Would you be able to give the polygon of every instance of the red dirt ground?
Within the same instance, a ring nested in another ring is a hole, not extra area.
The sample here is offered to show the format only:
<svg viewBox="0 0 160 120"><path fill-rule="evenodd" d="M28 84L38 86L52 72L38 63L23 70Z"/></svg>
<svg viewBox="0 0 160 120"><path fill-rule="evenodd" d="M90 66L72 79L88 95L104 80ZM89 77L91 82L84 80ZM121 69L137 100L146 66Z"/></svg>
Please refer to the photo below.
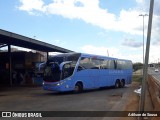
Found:
<svg viewBox="0 0 160 120"><path fill-rule="evenodd" d="M133 92L133 93L130 94L127 104L124 110L125 111L139 111L139 105L140 97L137 93ZM145 111L153 111L153 106L151 100L150 95L148 91L148 89L146 90L145 105ZM138 120L138 117L122 117L124 118L119 118L119 120ZM134 91L134 90L139 88L139 86L140 86L138 82L133 82L131 87L133 90ZM153 120L158 120L158 117L157 119L149 117L147 118L147 117L142 119L147 120L151 120L155 119Z"/></svg>

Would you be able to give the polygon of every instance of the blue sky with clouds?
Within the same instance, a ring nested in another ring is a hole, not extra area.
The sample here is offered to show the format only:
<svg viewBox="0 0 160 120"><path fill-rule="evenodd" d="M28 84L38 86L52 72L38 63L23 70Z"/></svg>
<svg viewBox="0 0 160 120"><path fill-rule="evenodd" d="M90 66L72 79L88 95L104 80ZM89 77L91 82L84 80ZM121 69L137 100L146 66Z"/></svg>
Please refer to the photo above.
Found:
<svg viewBox="0 0 160 120"><path fill-rule="evenodd" d="M143 18L138 15L141 14L149 14L149 0L0 0L0 29L2 29L23 35L29 37L38 39L38 40L46 42L78 52L89 53L107 56L107 51L109 51L109 56L117 57L119 58L130 59L134 62L141 62L143 61L142 57L143 35L142 27L143 29ZM160 37L159 33L160 29L160 10L159 12L160 0L155 0L155 4L153 21L151 45L150 56L150 62L153 62L159 58L160 58L160 54L158 53L160 45ZM148 21L148 17L145 17L145 40L146 38Z"/></svg>

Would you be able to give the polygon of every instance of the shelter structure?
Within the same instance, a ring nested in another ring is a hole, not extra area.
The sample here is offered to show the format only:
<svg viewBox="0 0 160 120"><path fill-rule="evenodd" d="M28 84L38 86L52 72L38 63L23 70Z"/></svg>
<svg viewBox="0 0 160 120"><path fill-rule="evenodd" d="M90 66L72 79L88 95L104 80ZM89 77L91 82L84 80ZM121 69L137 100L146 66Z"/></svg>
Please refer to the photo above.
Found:
<svg viewBox="0 0 160 120"><path fill-rule="evenodd" d="M12 45L15 46L31 49L39 51L46 52L47 54L47 60L48 58L49 52L59 52L64 53L73 52L73 51L63 48L47 43L37 40L33 38L31 38L21 35L11 32L0 29L0 48L2 48L8 46L8 57L9 65L8 63L9 70L9 74L10 84L12 87L12 59L11 55L12 57L11 47Z"/></svg>

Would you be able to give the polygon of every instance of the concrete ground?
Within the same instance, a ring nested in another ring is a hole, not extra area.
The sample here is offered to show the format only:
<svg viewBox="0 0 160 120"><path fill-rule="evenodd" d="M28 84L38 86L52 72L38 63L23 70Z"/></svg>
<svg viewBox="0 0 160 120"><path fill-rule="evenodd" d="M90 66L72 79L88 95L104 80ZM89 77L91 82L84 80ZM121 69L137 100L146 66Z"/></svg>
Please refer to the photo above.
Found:
<svg viewBox="0 0 160 120"><path fill-rule="evenodd" d="M135 82L133 82L130 91L129 90L121 100L120 102L115 105L112 109L112 111L131 111L131 113L135 111L139 111L140 103L140 95L132 91L134 91L134 90L139 88L140 84L139 86L139 83ZM153 105L151 99L150 94L147 88L146 93L146 97L145 97L146 99L145 100L144 111L153 111ZM136 117L106 117L102 119L105 120L138 120L138 119L140 120L140 118ZM153 118L151 117L145 117L142 119L146 120L150 120ZM157 118L156 120L158 120Z"/></svg>
<svg viewBox="0 0 160 120"><path fill-rule="evenodd" d="M1 100L0 107L1 110L6 110L10 107L9 111L10 110L22 110L22 108L25 108L25 110L42 110L46 109L42 106L45 106L46 102L55 103L57 98L61 98L61 104L54 108L56 110L63 108L67 110L67 107L63 106L62 101L67 97L69 98L66 98L71 100L69 101L75 100L79 100L80 98L77 97L81 96L81 99L88 100L94 101L94 103L89 101L86 103L90 106L86 106L85 110L89 110L89 111L97 109L104 111L112 111L116 114L117 113L113 111L138 111L139 109L139 100L140 96L136 93L135 94L134 90L139 88L139 83L133 82L129 89L124 88L117 90L119 89L112 89L101 91L97 90L76 95L70 94L58 95L57 94L55 99L52 97L55 97L54 94L48 93L46 95L46 92L41 90L42 94L39 94L35 91L38 91L36 87L32 89L36 92L35 93L26 88L23 92L24 92L24 95L21 95L24 97L26 101L19 101L20 102L14 104L11 101L15 101L15 98L19 96L20 95L17 89L13 89L12 94L13 94L9 101L6 105L2 105L2 101L6 101L7 103L6 97L10 97L5 93L9 93L6 91L10 91L10 89L3 91L3 89L0 90L0 102ZM54 120L64 120L62 119L69 120L75 119L78 120L100 120L98 119L107 120L137 120L137 117L78 117L74 118L66 117L65 118L55 117ZM152 106L149 93L148 94L148 90L146 96L145 110L150 111L152 110ZM78 106L75 104L70 108L68 109L74 109L74 107L79 107L82 111L85 108L81 109L81 107L84 102L81 102ZM36 106L34 105L38 103L35 100L38 98L38 99L41 100L40 105ZM53 110L51 106L53 106L50 104L46 105L48 106L46 110ZM34 109L31 109L30 104L28 107L27 102L28 101L30 101ZM51 119L52 120L54 118L40 118L40 120L46 120ZM105 94L110 96L105 96L104 99L101 99L103 97L100 97L105 95ZM42 98L42 96L44 96L47 95L47 99ZM106 103L109 99L110 104L107 105ZM73 102L69 102L70 106ZM25 102L26 104L27 105L22 106ZM86 95L88 95L88 98L85 98ZM100 99L95 99L96 97ZM35 119L33 118L28 118L31 119ZM120 93L124 93L123 95ZM22 100L22 98L18 98L20 99ZM95 107L94 105L97 103ZM17 118L13 118L11 119L15 119ZM55 105L58 104L57 102ZM104 101L107 100L106 102ZM17 105L19 104L20 106ZM146 118L149 119L151 118Z"/></svg>

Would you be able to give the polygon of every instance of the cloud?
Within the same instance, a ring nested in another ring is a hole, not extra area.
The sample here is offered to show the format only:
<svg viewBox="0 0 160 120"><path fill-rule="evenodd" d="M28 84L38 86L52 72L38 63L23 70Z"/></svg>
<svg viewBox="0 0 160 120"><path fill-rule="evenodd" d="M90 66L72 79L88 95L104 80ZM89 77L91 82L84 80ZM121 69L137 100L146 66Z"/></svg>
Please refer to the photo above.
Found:
<svg viewBox="0 0 160 120"><path fill-rule="evenodd" d="M66 41L58 40L54 40L52 43L55 45L60 46L64 46L66 43Z"/></svg>
<svg viewBox="0 0 160 120"><path fill-rule="evenodd" d="M53 0L53 2L46 5L43 0L20 0L21 5L19 7L20 10L26 11L33 14L35 12L40 12L46 14L60 15L64 17L64 18L73 19L80 19L87 23L94 25L107 30L120 31L132 34L141 34L141 30L139 28L142 24L142 23L138 21L141 21L141 18L138 16L141 12L135 9L124 10L124 9L121 10L119 15L116 15L112 13L108 12L108 11L109 10L100 8L99 4L99 0Z"/></svg>
<svg viewBox="0 0 160 120"><path fill-rule="evenodd" d="M130 49L124 48L123 46L123 49L127 49L128 53L127 51L126 55L120 53L123 53L121 52L121 48L119 48L113 47L109 48L102 46L101 46L85 45L80 48L82 52L82 53L86 53L98 55L108 56L108 51L109 53L109 57L113 57L123 59L127 59L132 60L133 63L138 62L143 62L143 57L142 50L138 49L136 49L140 52L134 51L133 51ZM150 52L149 63L157 61L159 59L160 62L160 53L157 52L157 48L153 46L150 47Z"/></svg>
<svg viewBox="0 0 160 120"><path fill-rule="evenodd" d="M27 11L29 14L33 15L37 15L38 12L45 12L44 2L41 0L20 0L21 6L19 6L19 10Z"/></svg>
<svg viewBox="0 0 160 120"><path fill-rule="evenodd" d="M155 0L154 9L154 14L158 15L159 17L160 15L160 11L159 7L160 5L160 1L159 0Z"/></svg>
<svg viewBox="0 0 160 120"><path fill-rule="evenodd" d="M159 45L156 46L156 47L152 45L150 47L150 55L149 60L150 62L154 62L159 60L160 63L160 52L159 51L160 43L159 41Z"/></svg>
<svg viewBox="0 0 160 120"><path fill-rule="evenodd" d="M133 39L125 39L122 43L123 46L127 46L137 48L142 46L143 44L141 42L137 42Z"/></svg>
<svg viewBox="0 0 160 120"><path fill-rule="evenodd" d="M152 26L152 31L151 36L152 34L151 39L152 44L157 46L157 42L159 45L160 41L160 33L159 35L160 31L160 16L154 15L153 21L154 23Z"/></svg>
<svg viewBox="0 0 160 120"><path fill-rule="evenodd" d="M108 56L108 52L109 53L109 57L113 57L122 59L126 59L133 60L132 62L135 62L133 63L141 61L141 63L143 59L142 58L142 53L130 54L130 48L129 50L128 48L129 53L125 54L127 55L122 55L121 48L112 47L108 48L103 46L97 46L89 45L85 45L81 47L81 51L84 53L94 54L99 55Z"/></svg>
<svg viewBox="0 0 160 120"><path fill-rule="evenodd" d="M115 14L108 11L108 9L104 9L100 8L99 4L100 0L53 0L53 1L49 3L45 3L45 0L20 0L19 10L22 10L27 12L32 15L43 14L59 15L67 19L79 19L89 24L100 27L107 31L109 30L114 31L123 32L136 35L141 35L144 33L142 32L143 24L142 17L139 16L139 14L148 14L150 0L136 0L137 4L137 6L133 6L132 8L126 9L120 9L119 14ZM160 27L160 10L159 8L160 4L160 0L155 0L154 8L154 12L152 28L152 36L151 41L152 45L151 49L153 49L154 49L154 52L151 50L151 56L156 51L159 49L156 46L160 44L160 33L159 35ZM86 45L81 48L84 52L95 54L103 55L107 55L107 50L108 50L110 54L115 56L124 57L120 54L120 50L116 48L107 48L102 46L98 47L90 45ZM127 46L138 49L137 48L142 46L142 43L138 42L137 42L133 39L134 40L129 39L125 39L125 40L122 44L123 46ZM142 55L136 54L129 57L135 56L132 58L138 60L142 61ZM145 17L145 32L146 32L148 23L148 17ZM60 44L56 40L55 43ZM99 35L104 35L101 33L99 33ZM146 33L145 36L146 38Z"/></svg>
<svg viewBox="0 0 160 120"><path fill-rule="evenodd" d="M108 55L112 57L121 57L121 54L119 53L119 49L113 47L109 48L102 46L99 47L91 45L86 45L82 47L81 48L82 52L86 53L99 55L108 56Z"/></svg>
<svg viewBox="0 0 160 120"><path fill-rule="evenodd" d="M145 0L136 0L137 3L141 3L141 4L145 2Z"/></svg>
<svg viewBox="0 0 160 120"><path fill-rule="evenodd" d="M160 47L160 39L158 39L152 42L154 43L152 45L159 47L158 46Z"/></svg>
<svg viewBox="0 0 160 120"><path fill-rule="evenodd" d="M137 5L132 8L128 9L122 9L119 13L119 15L117 15L109 12L107 11L109 10L100 8L99 4L100 0L54 0L51 2L47 4L44 0L20 0L20 3L19 10L27 11L28 13L32 15L47 14L59 15L69 19L79 19L87 23L97 26L106 30L119 31L127 33L134 34L142 35L142 30L143 26L142 21L142 17L139 16L139 14L148 14L150 1L148 0L136 0L137 4ZM160 17L160 10L158 6L159 4L160 6L160 1L156 0L155 3L154 11L153 24L153 32L155 28L156 29L160 29L159 18L158 20L156 19ZM145 17L145 29L147 29L148 21L148 17ZM156 31L152 33L154 34L159 34Z"/></svg>

